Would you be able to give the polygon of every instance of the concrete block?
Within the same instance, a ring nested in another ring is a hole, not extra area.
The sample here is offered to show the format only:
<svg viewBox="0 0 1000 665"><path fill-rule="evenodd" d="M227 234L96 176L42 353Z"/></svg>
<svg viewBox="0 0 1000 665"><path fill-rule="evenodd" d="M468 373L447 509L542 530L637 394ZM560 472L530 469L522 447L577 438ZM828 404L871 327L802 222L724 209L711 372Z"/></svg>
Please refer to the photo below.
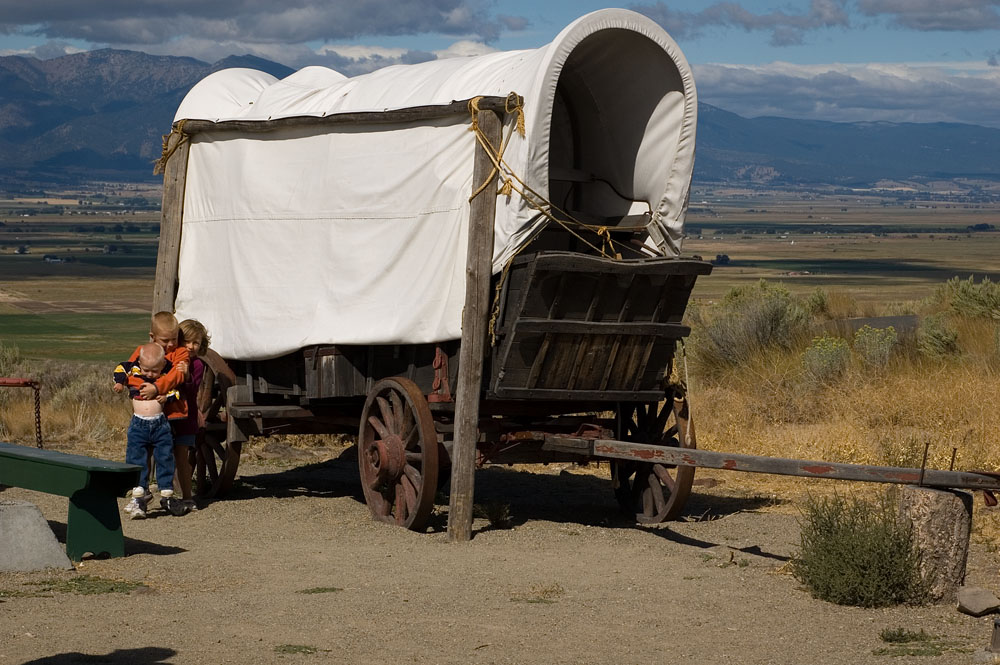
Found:
<svg viewBox="0 0 1000 665"><path fill-rule="evenodd" d="M49 568L74 568L56 538L38 507L28 501L0 500L0 571L31 571Z"/></svg>

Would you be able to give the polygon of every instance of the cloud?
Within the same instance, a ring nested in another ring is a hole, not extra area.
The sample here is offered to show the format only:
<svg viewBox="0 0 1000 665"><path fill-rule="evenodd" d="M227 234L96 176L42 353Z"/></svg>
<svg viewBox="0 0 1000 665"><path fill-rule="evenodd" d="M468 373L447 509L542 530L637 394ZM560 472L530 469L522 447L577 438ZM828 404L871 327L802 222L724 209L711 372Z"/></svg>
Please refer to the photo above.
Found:
<svg viewBox="0 0 1000 665"><path fill-rule="evenodd" d="M491 0L284 0L280 3L262 0L170 0L106 0L97 4L74 0L0 0L0 34L20 33L57 39L77 39L99 44L120 45L129 44L154 45L167 43L179 35L199 39L263 44L342 40L375 35L411 35L432 33L459 36L473 36L487 42L497 39L503 30L521 30L529 23L522 17L493 14Z"/></svg>
<svg viewBox="0 0 1000 665"><path fill-rule="evenodd" d="M348 76L354 76L370 72L383 67L400 64L414 64L439 59L480 55L497 51L484 43L467 40L460 40L443 49L430 52L424 51L361 45L326 45L317 50L311 57L298 57L293 65L297 68L310 64L318 64L332 68Z"/></svg>
<svg viewBox="0 0 1000 665"><path fill-rule="evenodd" d="M870 17L886 17L893 26L920 31L973 31L994 30L1000 28L1000 0L858 0L858 8L861 13Z"/></svg>
<svg viewBox="0 0 1000 665"><path fill-rule="evenodd" d="M774 116L849 122L871 120L902 122L958 122L1000 127L995 109L1000 108L1000 68L981 63L884 64L880 63L856 64L799 65L778 62L760 66L715 64L693 66L700 100L747 117Z"/></svg>
<svg viewBox="0 0 1000 665"><path fill-rule="evenodd" d="M466 40L462 40L454 43L445 49L434 51L435 56L442 59L447 58L477 56L498 51L484 43Z"/></svg>
<svg viewBox="0 0 1000 665"><path fill-rule="evenodd" d="M808 10L800 13L791 13L781 10L758 14L748 11L736 2L717 2L697 12L674 11L664 2L633 4L630 8L646 15L659 23L676 38L691 38L699 36L708 28L716 27L771 32L771 44L775 46L797 45L803 43L805 32L819 29L849 26L849 18L845 5L848 0L812 0Z"/></svg>

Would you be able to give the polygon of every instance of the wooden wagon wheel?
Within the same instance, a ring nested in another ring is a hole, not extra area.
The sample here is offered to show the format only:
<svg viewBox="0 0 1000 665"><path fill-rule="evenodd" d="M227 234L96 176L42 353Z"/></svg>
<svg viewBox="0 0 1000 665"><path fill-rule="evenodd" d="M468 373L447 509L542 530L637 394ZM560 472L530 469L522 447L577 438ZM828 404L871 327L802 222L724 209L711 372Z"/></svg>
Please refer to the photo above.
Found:
<svg viewBox="0 0 1000 665"><path fill-rule="evenodd" d="M362 413L358 447L361 481L367 504L376 519L417 531L424 528L433 508L438 476L438 441L431 413L423 393L412 381L401 377L382 379L376 383L367 398Z"/></svg>
<svg viewBox="0 0 1000 665"><path fill-rule="evenodd" d="M242 442L228 442L226 437L225 404L228 388L235 384L235 375L224 360L213 349L208 349L203 358L206 363L205 373L198 397L199 408L205 415L206 424L197 437L195 450L196 458L195 466L198 497L202 500L221 497L232 488L239 464Z"/></svg>
<svg viewBox="0 0 1000 665"><path fill-rule="evenodd" d="M658 523L678 518L689 495L693 483L695 468L637 461L613 461L611 465L612 481L616 498L624 511L634 514L638 523ZM665 446L695 448L696 442L686 400L680 392L667 395L665 402L653 403L623 404L619 415L622 421L622 436L627 440Z"/></svg>

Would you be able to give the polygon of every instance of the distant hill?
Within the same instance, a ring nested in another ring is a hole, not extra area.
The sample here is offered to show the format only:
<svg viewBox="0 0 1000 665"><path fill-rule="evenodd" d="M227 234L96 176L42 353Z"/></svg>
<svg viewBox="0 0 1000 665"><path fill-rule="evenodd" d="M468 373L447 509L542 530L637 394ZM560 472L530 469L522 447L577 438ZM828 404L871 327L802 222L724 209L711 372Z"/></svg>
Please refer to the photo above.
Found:
<svg viewBox="0 0 1000 665"><path fill-rule="evenodd" d="M152 180L152 162L160 155L161 135L168 131L177 106L190 87L209 73L234 66L264 70L281 79L293 71L285 66L253 56L233 56L212 64L185 57L154 56L139 52L105 49L44 60L19 56L0 57L0 187L40 183L69 183L82 179ZM1000 182L1000 130L962 124L862 123L839 123L768 117L750 119L700 103L695 181L770 186L804 184L867 186L883 180L979 179Z"/></svg>
<svg viewBox="0 0 1000 665"><path fill-rule="evenodd" d="M192 58L148 55L140 52L105 49L44 60L19 56L0 57L0 184L40 182L63 183L89 177L152 180L152 164L160 155L162 134L168 132L177 107L188 90L204 76L227 67L248 67L267 71L281 78L293 72L288 67L252 56L230 57L211 65Z"/></svg>
<svg viewBox="0 0 1000 665"><path fill-rule="evenodd" d="M776 184L802 184L819 183L848 186L867 186L882 180L1000 180L1000 130L965 124L947 123L832 122L797 120L775 117L746 118L705 104L699 104L695 177L702 180Z"/></svg>

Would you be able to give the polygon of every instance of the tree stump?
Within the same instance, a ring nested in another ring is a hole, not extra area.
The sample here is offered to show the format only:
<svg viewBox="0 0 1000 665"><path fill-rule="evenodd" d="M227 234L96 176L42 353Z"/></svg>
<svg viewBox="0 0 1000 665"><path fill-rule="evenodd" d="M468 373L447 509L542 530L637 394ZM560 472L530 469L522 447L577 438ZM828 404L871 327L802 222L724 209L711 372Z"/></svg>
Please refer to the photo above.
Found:
<svg viewBox="0 0 1000 665"><path fill-rule="evenodd" d="M972 517L972 494L965 492L908 485L903 487L900 495L899 512L900 519L911 525L914 543L921 554L920 570L928 585L931 598L936 601L954 600L965 576Z"/></svg>

